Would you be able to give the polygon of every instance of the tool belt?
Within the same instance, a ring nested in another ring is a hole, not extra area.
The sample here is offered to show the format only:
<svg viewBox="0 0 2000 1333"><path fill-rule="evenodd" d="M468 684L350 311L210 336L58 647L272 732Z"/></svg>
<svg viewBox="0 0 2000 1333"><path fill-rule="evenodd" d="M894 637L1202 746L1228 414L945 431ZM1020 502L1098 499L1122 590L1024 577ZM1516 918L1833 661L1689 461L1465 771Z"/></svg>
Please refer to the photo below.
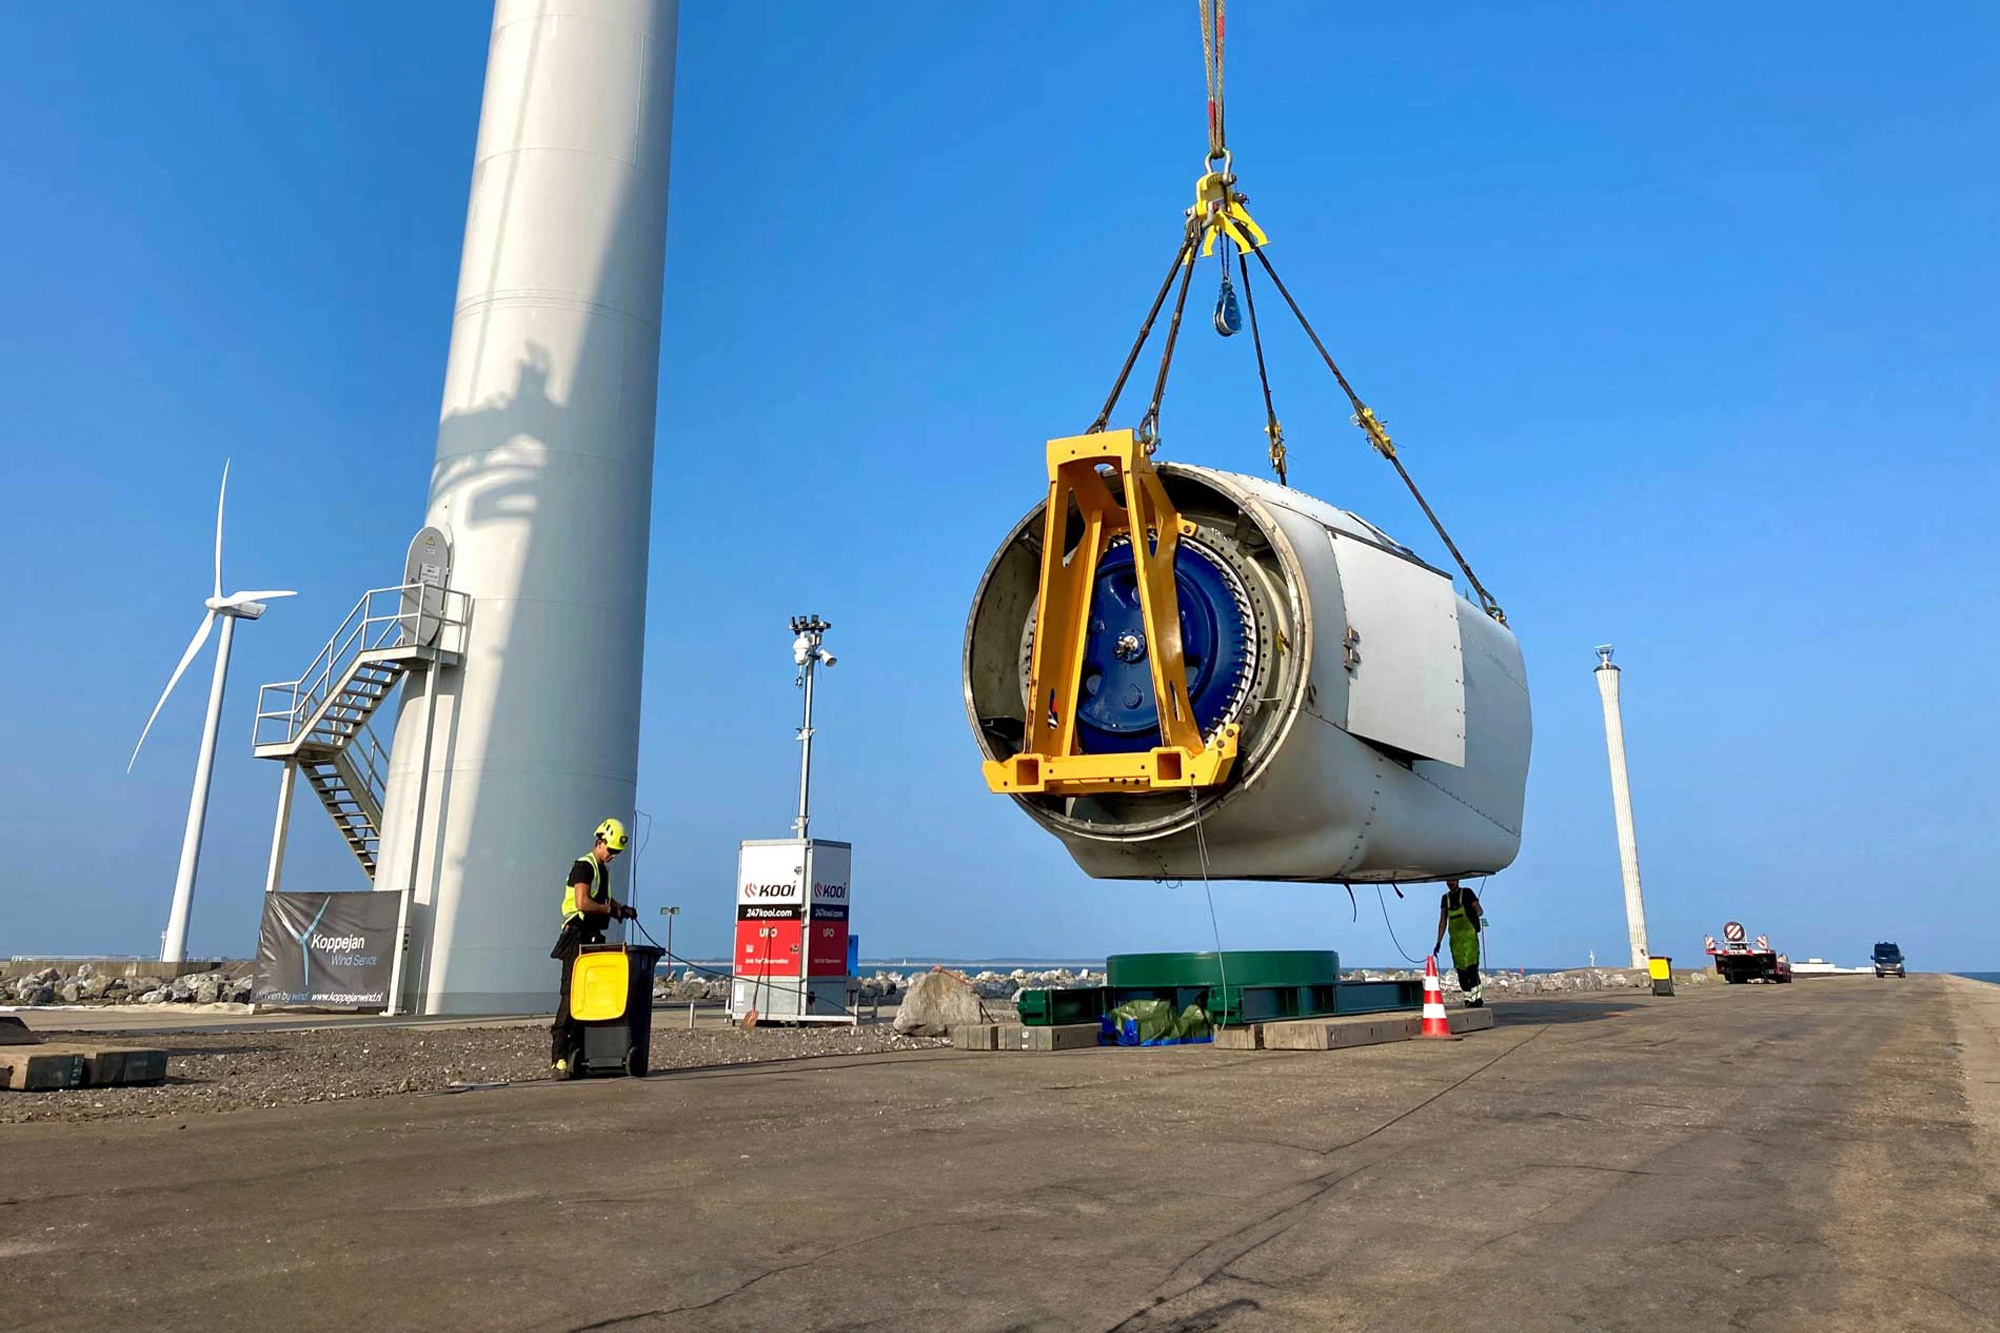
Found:
<svg viewBox="0 0 2000 1333"><path fill-rule="evenodd" d="M606 940L603 928L589 917L579 916L566 921L550 954L550 958L566 962L573 959L584 944L602 944ZM608 925L610 917L603 918Z"/></svg>

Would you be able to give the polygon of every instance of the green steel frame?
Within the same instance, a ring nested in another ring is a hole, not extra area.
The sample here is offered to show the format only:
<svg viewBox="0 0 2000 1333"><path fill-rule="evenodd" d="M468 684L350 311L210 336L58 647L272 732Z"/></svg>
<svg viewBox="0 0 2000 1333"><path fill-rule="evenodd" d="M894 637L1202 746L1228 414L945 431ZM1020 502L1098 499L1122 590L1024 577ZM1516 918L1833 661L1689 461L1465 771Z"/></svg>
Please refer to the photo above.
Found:
<svg viewBox="0 0 2000 1333"><path fill-rule="evenodd" d="M1107 985L1099 987L1023 991L1019 1001L1020 1020L1026 1026L1052 1026L1093 1022L1120 1004L1132 999L1167 999L1178 1009L1198 1003L1218 1026L1415 1009L1422 1004L1421 980L1341 981L1335 951L1288 950L1169 953L1114 955L1107 960Z"/></svg>

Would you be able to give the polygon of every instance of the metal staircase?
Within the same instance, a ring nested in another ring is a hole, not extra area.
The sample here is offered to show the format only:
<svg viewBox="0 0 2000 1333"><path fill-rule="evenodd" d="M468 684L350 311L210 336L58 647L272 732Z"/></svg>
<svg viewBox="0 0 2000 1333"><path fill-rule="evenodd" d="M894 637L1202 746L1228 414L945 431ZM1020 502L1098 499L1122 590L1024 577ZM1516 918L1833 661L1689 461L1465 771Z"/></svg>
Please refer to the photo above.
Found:
<svg viewBox="0 0 2000 1333"><path fill-rule="evenodd" d="M461 662L470 601L465 593L416 583L367 591L298 679L261 686L253 740L254 755L287 763L287 790L282 800L281 825L289 805L289 781L295 772L313 790L372 882L377 866L389 754L370 724L406 674Z"/></svg>

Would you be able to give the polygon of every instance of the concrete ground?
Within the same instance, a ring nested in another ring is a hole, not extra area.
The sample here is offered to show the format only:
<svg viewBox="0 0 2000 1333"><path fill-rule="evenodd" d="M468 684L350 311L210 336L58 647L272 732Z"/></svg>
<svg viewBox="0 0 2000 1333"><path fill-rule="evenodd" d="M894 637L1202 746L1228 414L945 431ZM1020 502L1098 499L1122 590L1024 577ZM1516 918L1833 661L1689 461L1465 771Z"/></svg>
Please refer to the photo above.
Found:
<svg viewBox="0 0 2000 1333"><path fill-rule="evenodd" d="M1319 1329L1996 1329L2000 1309L2000 987L1931 976L1706 989L1675 997L1594 995L1502 1005L1500 1028L1451 1043L1411 1043L1333 1052L1228 1052L1207 1048L984 1055L945 1051L679 1072L669 1076L149 1120L0 1126L0 1328L97 1330L197 1323L207 1329L1114 1330L1186 1333Z"/></svg>

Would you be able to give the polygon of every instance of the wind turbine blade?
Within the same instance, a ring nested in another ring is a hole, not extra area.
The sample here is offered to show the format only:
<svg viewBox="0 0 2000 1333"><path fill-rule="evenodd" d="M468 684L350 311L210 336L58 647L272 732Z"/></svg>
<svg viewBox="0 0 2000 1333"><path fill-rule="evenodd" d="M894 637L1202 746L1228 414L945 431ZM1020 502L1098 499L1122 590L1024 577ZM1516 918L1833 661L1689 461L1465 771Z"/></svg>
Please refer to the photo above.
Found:
<svg viewBox="0 0 2000 1333"><path fill-rule="evenodd" d="M224 605L236 605L251 601L265 601L298 595L296 590L252 590L231 595L226 601Z"/></svg>
<svg viewBox="0 0 2000 1333"><path fill-rule="evenodd" d="M132 770L138 754L154 722L174 688L194 658L200 651L209 635L215 616L213 610L205 613L201 623L174 671L150 716L128 763L128 775Z"/></svg>
<svg viewBox="0 0 2000 1333"><path fill-rule="evenodd" d="M214 578L213 597L219 600L222 596L222 560L223 514L230 460L226 459L218 499L214 561Z"/></svg>

